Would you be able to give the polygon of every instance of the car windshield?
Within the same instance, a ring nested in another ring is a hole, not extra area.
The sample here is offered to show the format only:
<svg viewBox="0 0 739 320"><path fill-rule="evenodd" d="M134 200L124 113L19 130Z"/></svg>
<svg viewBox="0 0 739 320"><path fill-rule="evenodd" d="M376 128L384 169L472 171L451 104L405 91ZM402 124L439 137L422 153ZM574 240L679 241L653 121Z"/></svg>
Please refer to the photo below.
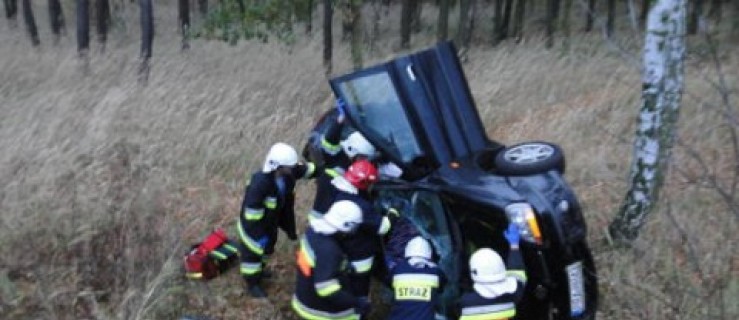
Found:
<svg viewBox="0 0 739 320"><path fill-rule="evenodd" d="M423 154L390 77L385 70L341 82L338 87L341 94L351 111L350 113L358 123L358 125L380 139L386 152L390 152L404 163L409 163Z"/></svg>

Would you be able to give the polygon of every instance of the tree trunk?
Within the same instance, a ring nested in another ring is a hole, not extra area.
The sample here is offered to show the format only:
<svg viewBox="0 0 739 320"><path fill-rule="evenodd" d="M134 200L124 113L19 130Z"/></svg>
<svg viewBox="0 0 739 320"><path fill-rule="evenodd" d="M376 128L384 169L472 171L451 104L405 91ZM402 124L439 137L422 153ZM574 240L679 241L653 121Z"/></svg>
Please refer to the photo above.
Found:
<svg viewBox="0 0 739 320"><path fill-rule="evenodd" d="M76 29L78 54L82 57L86 56L89 49L89 28L90 24L89 9L89 0L76 0L76 23L77 31Z"/></svg>
<svg viewBox="0 0 739 320"><path fill-rule="evenodd" d="M59 39L65 29L64 24L65 24L64 19L63 11L59 0L48 0L49 18L52 31L54 38L54 44L58 44Z"/></svg>
<svg viewBox="0 0 739 320"><path fill-rule="evenodd" d="M699 28L700 22L701 17L703 13L703 0L690 0L690 14L688 22L687 32L692 35L696 34Z"/></svg>
<svg viewBox="0 0 739 320"><path fill-rule="evenodd" d="M361 0L350 0L350 8L352 23L351 46L351 55L354 69L357 70L361 69L363 65L362 48L363 38L362 40L363 29L362 31L361 12Z"/></svg>
<svg viewBox="0 0 739 320"><path fill-rule="evenodd" d="M502 41L503 37L502 25L503 23L504 0L494 0L493 24L492 41L492 45L494 46L498 44Z"/></svg>
<svg viewBox="0 0 739 320"><path fill-rule="evenodd" d="M324 0L323 3L324 10L323 25L323 41L324 45L323 52L323 63L326 70L326 74L330 74L332 69L332 25L333 13L332 0Z"/></svg>
<svg viewBox="0 0 739 320"><path fill-rule="evenodd" d="M642 0L642 5L640 13L640 25L645 29L647 17L652 0Z"/></svg>
<svg viewBox="0 0 739 320"><path fill-rule="evenodd" d="M571 11L573 0L564 0L563 14L561 18L561 27L563 35L563 48L565 51L569 50L571 31L570 19Z"/></svg>
<svg viewBox="0 0 739 320"><path fill-rule="evenodd" d="M557 0L547 0L548 7L546 13L546 31L545 48L552 48L554 43L554 39L553 38L555 30L556 11L556 7L558 3Z"/></svg>
<svg viewBox="0 0 739 320"><path fill-rule="evenodd" d="M422 2L419 0L415 0L411 1L411 28L412 32L417 33L421 32L421 20L422 6Z"/></svg>
<svg viewBox="0 0 739 320"><path fill-rule="evenodd" d="M31 2L30 0L22 0L22 8L23 16L27 29L30 38L33 46L40 46L40 41L38 31L33 12Z"/></svg>
<svg viewBox="0 0 739 320"><path fill-rule="evenodd" d="M505 0L505 4L503 14L502 25L500 29L501 31L501 40L505 39L507 38L509 34L511 17L513 6L513 0Z"/></svg>
<svg viewBox="0 0 739 320"><path fill-rule="evenodd" d="M586 10L588 11L585 13L586 19L585 32L589 32L592 31L595 15L596 17L596 1L594 0L588 0ZM649 0L645 0L643 1L647 1Z"/></svg>
<svg viewBox="0 0 739 320"><path fill-rule="evenodd" d="M526 6L526 0L516 0L516 7L514 13L514 17L513 30L512 34L517 44L522 40Z"/></svg>
<svg viewBox="0 0 739 320"><path fill-rule="evenodd" d="M416 0L402 0L401 9L401 23L400 30L401 36L400 47L403 49L408 49L410 46L410 40L412 13L412 2Z"/></svg>
<svg viewBox="0 0 739 320"><path fill-rule="evenodd" d="M437 29L437 41L443 41L448 39L448 28L449 14L450 0L439 0L439 9Z"/></svg>
<svg viewBox="0 0 739 320"><path fill-rule="evenodd" d="M154 34L153 9L152 0L139 0L140 12L141 40L141 52L140 56L141 60L139 71L139 80L143 82L147 84L150 71L150 59L153 54L152 49Z"/></svg>
<svg viewBox="0 0 739 320"><path fill-rule="evenodd" d="M631 165L630 186L619 213L609 226L609 233L612 239L620 244L628 243L636 238L640 229L656 205L669 165L672 147L675 139L677 123L683 89L685 46L686 0L658 0L655 6L650 10L645 42L642 99L642 104L638 120L638 127L634 144L634 154Z"/></svg>
<svg viewBox="0 0 739 320"><path fill-rule="evenodd" d="M609 38L613 35L615 19L616 4L616 0L607 0L607 10L606 31L606 36Z"/></svg>
<svg viewBox="0 0 739 320"><path fill-rule="evenodd" d="M10 20L14 20L16 18L17 14L17 0L4 0L5 11L6 13L6 18Z"/></svg>
<svg viewBox="0 0 739 320"><path fill-rule="evenodd" d="M469 45L469 40L471 37L471 30L470 26L472 21L472 13L471 6L473 0L459 0L459 9L458 30L456 38L456 42L460 45L460 49L466 49Z"/></svg>
<svg viewBox="0 0 739 320"><path fill-rule="evenodd" d="M733 32L735 36L739 36L739 1L733 0L734 5L733 24Z"/></svg>
<svg viewBox="0 0 739 320"><path fill-rule="evenodd" d="M110 8L108 0L96 0L97 24L97 29L98 39L104 51L107 40L108 28L110 24Z"/></svg>
<svg viewBox="0 0 739 320"><path fill-rule="evenodd" d="M208 1L206 0L198 0L198 9L201 16L202 17L206 17L208 13Z"/></svg>
<svg viewBox="0 0 739 320"><path fill-rule="evenodd" d="M312 33L313 25L312 14L313 16L313 4L314 6L313 0L308 0L307 7L308 5L308 7L305 13L305 20L306 26L305 30L306 34L310 34Z"/></svg>
<svg viewBox="0 0 739 320"><path fill-rule="evenodd" d="M721 22L722 14L722 4L723 0L713 0L712 3L711 8L709 12L709 16L715 20L717 25Z"/></svg>
<svg viewBox="0 0 739 320"><path fill-rule="evenodd" d="M178 17L180 24L180 30L182 38L181 49L185 50L189 49L189 41L188 41L190 25L190 17L189 0L178 0Z"/></svg>

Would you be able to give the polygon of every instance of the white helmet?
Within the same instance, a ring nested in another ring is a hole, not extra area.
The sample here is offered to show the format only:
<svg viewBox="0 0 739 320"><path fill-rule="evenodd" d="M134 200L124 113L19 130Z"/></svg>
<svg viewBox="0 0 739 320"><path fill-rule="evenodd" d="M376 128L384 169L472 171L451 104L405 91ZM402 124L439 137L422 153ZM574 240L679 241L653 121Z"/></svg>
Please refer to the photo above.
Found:
<svg viewBox="0 0 739 320"><path fill-rule="evenodd" d="M493 283L502 281L506 279L506 268L500 255L493 250L488 248L481 248L472 255L469 262L472 280L477 283Z"/></svg>
<svg viewBox="0 0 739 320"><path fill-rule="evenodd" d="M375 156L376 149L360 132L356 131L351 134L344 140L340 143L345 153L351 158L353 158L357 155L364 155L371 159Z"/></svg>
<svg viewBox="0 0 739 320"><path fill-rule="evenodd" d="M430 260L432 256L432 248L427 240L420 236L416 236L409 241L406 246L404 254L405 258L409 258L413 257L418 258L422 258L428 260Z"/></svg>
<svg viewBox="0 0 739 320"><path fill-rule="evenodd" d="M362 221L362 213L360 207L354 202L347 200L341 200L334 203L323 216L324 221L341 232L345 233L349 233L354 231Z"/></svg>
<svg viewBox="0 0 739 320"><path fill-rule="evenodd" d="M271 147L267 155L262 172L267 173L272 172L280 166L293 166L297 164L298 160L298 155L295 149L289 145L284 143L278 142Z"/></svg>

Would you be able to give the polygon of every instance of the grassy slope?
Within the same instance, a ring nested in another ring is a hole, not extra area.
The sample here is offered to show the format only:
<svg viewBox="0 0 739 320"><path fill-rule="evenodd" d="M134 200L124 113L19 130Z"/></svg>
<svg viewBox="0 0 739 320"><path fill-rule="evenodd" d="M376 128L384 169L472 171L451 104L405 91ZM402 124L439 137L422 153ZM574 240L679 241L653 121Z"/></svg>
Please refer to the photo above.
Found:
<svg viewBox="0 0 739 320"><path fill-rule="evenodd" d="M0 183L0 318L21 319L123 318L166 319L187 313L202 314L222 319L280 319L293 317L287 305L293 281L291 244L282 243L274 260L276 273L270 301L256 302L241 296L241 281L235 271L206 285L181 281L178 268L184 247L215 225L231 226L239 204L245 174L257 168L268 145L279 140L300 146L313 121L332 100L320 64L320 38L303 40L291 47L278 44L243 43L233 48L218 42L195 41L190 52L180 54L172 9L157 11L158 25L151 81L146 88L136 84L137 29L134 23L114 34L105 54L93 49L90 73L84 77L75 58L73 37L53 48L42 27L42 49L32 50L22 30L0 23ZM662 198L666 200L630 251L612 251L600 241L624 194L640 88L638 67L629 64L594 36L576 39L569 53L544 50L535 39L519 45L473 47L464 66L490 136L507 144L532 139L552 140L564 146L568 162L567 176L583 202L601 278L602 319L664 319L721 317L736 319L739 264L736 253L736 221L710 187L700 165L681 148L676 149L675 165ZM711 173L730 172L737 164L729 140L730 127L715 112L720 97L706 83L715 76L700 40L692 38L680 139L700 152ZM727 47L722 62L734 93L739 87L739 62ZM298 212L306 212L313 193L310 184L299 185ZM348 70L346 51L338 49L335 70ZM370 60L378 61L392 54L392 46L380 49ZM417 39L415 45L423 48L432 42ZM135 21L136 11L128 11L127 21ZM46 23L40 7L36 19Z"/></svg>

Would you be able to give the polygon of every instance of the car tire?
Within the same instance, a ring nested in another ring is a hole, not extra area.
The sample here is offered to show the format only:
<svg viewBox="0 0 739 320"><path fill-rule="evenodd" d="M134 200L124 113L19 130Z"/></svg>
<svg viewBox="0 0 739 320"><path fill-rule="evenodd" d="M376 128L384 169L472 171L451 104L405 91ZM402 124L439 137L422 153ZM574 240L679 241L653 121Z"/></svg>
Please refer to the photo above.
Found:
<svg viewBox="0 0 739 320"><path fill-rule="evenodd" d="M565 162L563 151L558 145L546 142L536 141L532 141L509 146L502 150L496 155L495 160L496 171L502 175L528 175L546 172L551 170L555 170L564 174Z"/></svg>

